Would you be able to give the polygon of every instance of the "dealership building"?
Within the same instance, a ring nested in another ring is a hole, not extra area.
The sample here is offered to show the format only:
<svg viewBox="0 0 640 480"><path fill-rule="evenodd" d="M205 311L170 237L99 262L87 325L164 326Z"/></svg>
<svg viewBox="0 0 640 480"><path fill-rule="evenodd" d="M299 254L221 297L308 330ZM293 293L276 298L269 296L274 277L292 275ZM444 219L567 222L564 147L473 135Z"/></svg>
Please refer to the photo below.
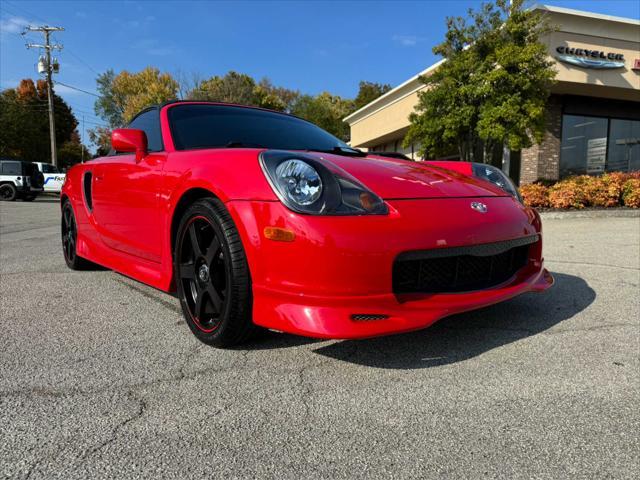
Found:
<svg viewBox="0 0 640 480"><path fill-rule="evenodd" d="M518 152L512 152L508 170L513 179L521 183L529 183L538 180L556 180L568 175L579 174L597 174L607 171L621 171L640 170L640 20L616 17L550 6L533 7L543 12L555 29L542 40L547 46L557 74L546 109L546 131L542 143ZM438 68L440 61L345 118L350 127L352 146L374 151L389 151L400 152L418 161L418 145L403 146L403 140L409 128L409 116L418 102L418 92L426 87L419 79Z"/></svg>

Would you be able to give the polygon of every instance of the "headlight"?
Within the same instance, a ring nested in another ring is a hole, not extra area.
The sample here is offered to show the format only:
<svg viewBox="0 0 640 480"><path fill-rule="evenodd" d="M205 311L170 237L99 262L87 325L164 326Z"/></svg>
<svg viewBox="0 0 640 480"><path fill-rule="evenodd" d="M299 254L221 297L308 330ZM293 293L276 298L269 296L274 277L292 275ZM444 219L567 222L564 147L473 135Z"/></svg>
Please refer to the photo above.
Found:
<svg viewBox="0 0 640 480"><path fill-rule="evenodd" d="M499 187L521 202L522 200L516 187L510 178L499 169L490 165L478 163L473 163L472 166L473 175L478 178L488 181Z"/></svg>
<svg viewBox="0 0 640 480"><path fill-rule="evenodd" d="M387 214L388 210L383 200L348 174L329 162L319 160L313 156L282 151L267 151L260 154L260 163L267 178L275 193L287 208L299 213L318 215L352 215Z"/></svg>
<svg viewBox="0 0 640 480"><path fill-rule="evenodd" d="M283 162L278 165L275 172L275 179L278 184L279 190L287 196L289 200L300 206L307 206L316 202L320 197L322 193L322 181L317 171L308 164L301 160L295 159L291 159Z"/></svg>

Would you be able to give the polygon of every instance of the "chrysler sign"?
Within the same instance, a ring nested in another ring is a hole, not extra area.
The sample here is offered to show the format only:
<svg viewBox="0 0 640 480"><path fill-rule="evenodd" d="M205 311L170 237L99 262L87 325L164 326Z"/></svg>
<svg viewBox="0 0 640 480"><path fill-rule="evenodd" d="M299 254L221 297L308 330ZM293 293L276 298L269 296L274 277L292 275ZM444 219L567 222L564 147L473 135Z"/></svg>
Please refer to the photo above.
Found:
<svg viewBox="0 0 640 480"><path fill-rule="evenodd" d="M585 68L602 69L610 69L621 68L625 66L623 54L588 49L560 46L555 49L557 53L556 58L565 63Z"/></svg>

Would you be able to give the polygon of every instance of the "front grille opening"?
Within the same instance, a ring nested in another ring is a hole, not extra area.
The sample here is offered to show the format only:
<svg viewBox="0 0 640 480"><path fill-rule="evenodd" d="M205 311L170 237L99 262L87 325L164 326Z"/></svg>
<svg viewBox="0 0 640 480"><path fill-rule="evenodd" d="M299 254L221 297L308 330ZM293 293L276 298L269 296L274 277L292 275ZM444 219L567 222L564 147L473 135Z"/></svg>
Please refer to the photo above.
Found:
<svg viewBox="0 0 640 480"><path fill-rule="evenodd" d="M355 321L366 321L383 320L389 318L389 316L384 314L352 314L351 319Z"/></svg>
<svg viewBox="0 0 640 480"><path fill-rule="evenodd" d="M466 247L433 250L421 252L409 252L405 255L400 255L393 265L393 290L395 294L412 293L454 293L486 289L500 284L508 280L520 270L527 265L531 243L537 242L538 236L518 240Z"/></svg>

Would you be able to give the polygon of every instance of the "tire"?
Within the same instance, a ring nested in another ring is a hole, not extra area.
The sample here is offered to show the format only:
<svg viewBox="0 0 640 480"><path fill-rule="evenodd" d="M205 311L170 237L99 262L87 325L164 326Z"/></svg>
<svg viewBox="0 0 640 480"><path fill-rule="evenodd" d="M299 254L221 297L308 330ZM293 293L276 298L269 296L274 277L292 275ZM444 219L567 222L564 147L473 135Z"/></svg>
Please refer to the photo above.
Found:
<svg viewBox="0 0 640 480"><path fill-rule="evenodd" d="M9 183L4 184L0 185L0 201L15 201L17 196L17 192L16 188L13 184Z"/></svg>
<svg viewBox="0 0 640 480"><path fill-rule="evenodd" d="M181 218L177 232L173 254L174 276L176 280L177 292L186 322L196 337L205 344L223 348L235 346L249 339L259 329L252 323L252 295L250 273L242 242L234 223L224 205L219 200L207 198L197 201L188 208Z"/></svg>
<svg viewBox="0 0 640 480"><path fill-rule="evenodd" d="M70 202L67 199L62 206L61 231L63 253L65 261L68 267L73 270L92 270L98 266L79 256L76 251L77 241L77 225L74 212Z"/></svg>

